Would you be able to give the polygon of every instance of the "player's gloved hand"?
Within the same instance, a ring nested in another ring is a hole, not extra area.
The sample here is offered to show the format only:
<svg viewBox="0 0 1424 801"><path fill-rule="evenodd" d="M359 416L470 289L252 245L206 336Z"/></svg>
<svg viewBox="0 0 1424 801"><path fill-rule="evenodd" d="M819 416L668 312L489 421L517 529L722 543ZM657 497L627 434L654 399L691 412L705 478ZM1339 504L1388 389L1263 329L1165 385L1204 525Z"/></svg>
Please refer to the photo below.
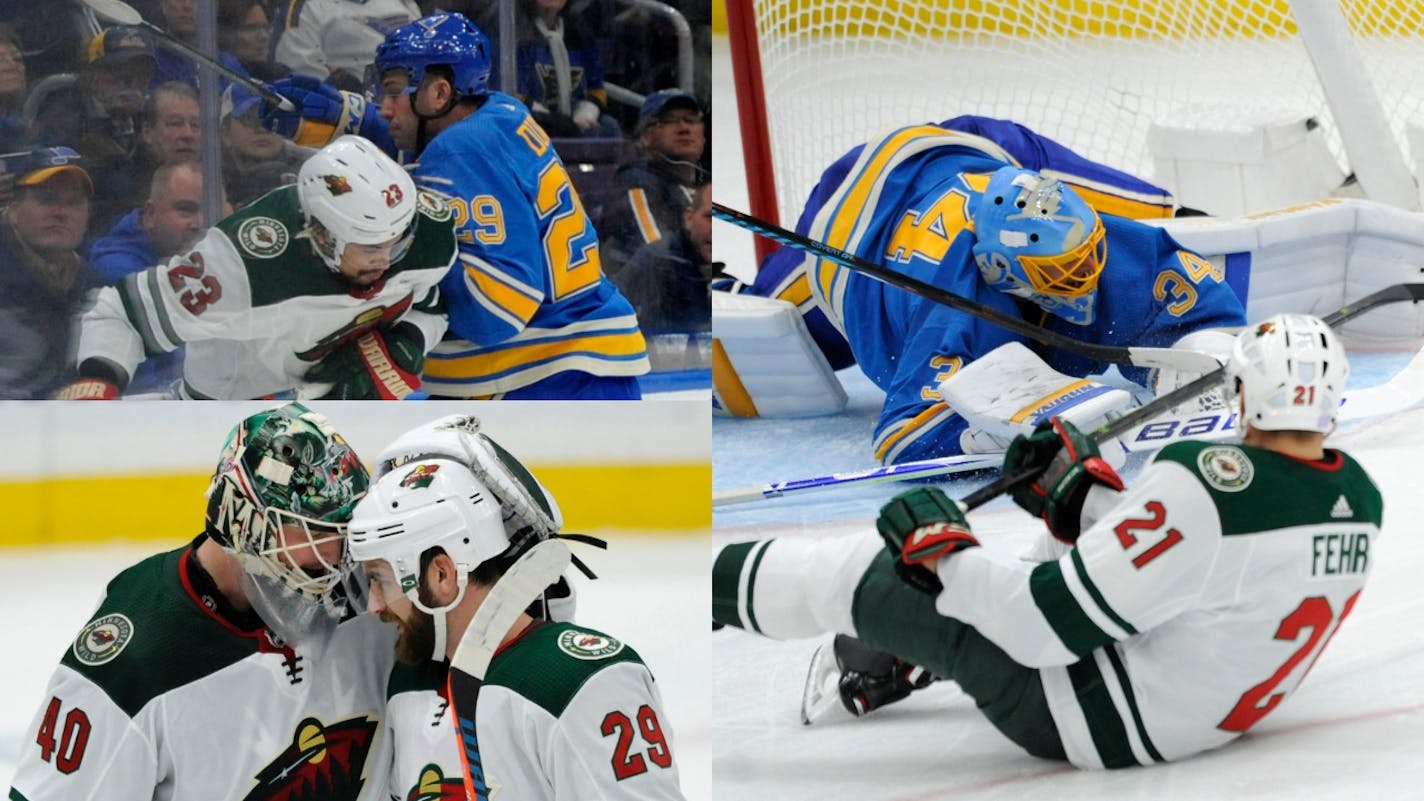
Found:
<svg viewBox="0 0 1424 801"><path fill-rule="evenodd" d="M339 347L308 370L305 378L308 382L332 384L321 400L388 400L404 398L418 389L425 358L424 338L417 326L403 321L392 328L375 330Z"/></svg>
<svg viewBox="0 0 1424 801"><path fill-rule="evenodd" d="M1011 497L1026 511L1043 519L1054 536L1066 542L1074 542L1080 534L1082 506L1092 485L1103 484L1121 492L1124 483L1112 467L1101 455L1097 443L1070 423L1055 417L1042 423L1028 436L1019 435L1009 444L1002 469L1003 475L1015 475L1032 470L1042 472L1030 483L1022 484L1010 490Z"/></svg>
<svg viewBox="0 0 1424 801"><path fill-rule="evenodd" d="M264 127L301 146L317 148L327 145L341 134L360 134L363 118L367 112L367 99L360 94L341 91L313 77L301 75L292 75L274 82L271 86L273 90L289 100L298 108L294 111L284 111L265 101L260 106L259 115Z"/></svg>
<svg viewBox="0 0 1424 801"><path fill-rule="evenodd" d="M1173 349L1189 350L1207 354L1221 364L1225 364L1230 357L1235 341L1236 335L1216 328L1189 333L1172 344ZM1149 373L1147 384L1158 397L1188 384L1206 373L1193 370L1176 370L1165 368L1156 368ZM1209 412L1223 409L1227 406L1222 389L1217 387L1200 395L1192 402L1185 401L1176 408L1184 413L1195 411Z"/></svg>
<svg viewBox="0 0 1424 801"><path fill-rule="evenodd" d="M108 380L96 378L82 378L72 382L57 392L54 396L54 400L113 400L119 398L121 390L118 385Z"/></svg>
<svg viewBox="0 0 1424 801"><path fill-rule="evenodd" d="M931 595L937 595L944 588L933 568L935 561L941 557L979 544L971 533L963 512L958 505L940 490L933 487L920 487L898 494L881 509L876 526L894 560L896 572L907 584Z"/></svg>

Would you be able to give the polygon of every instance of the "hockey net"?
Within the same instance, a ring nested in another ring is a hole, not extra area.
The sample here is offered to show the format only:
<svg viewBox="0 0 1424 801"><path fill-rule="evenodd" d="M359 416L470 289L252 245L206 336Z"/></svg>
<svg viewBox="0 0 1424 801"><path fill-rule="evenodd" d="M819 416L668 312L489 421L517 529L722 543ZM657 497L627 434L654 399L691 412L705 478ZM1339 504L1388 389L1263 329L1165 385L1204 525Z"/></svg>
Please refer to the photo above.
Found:
<svg viewBox="0 0 1424 801"><path fill-rule="evenodd" d="M1358 52L1367 94L1372 93L1388 124L1375 128L1373 148L1393 148L1399 165L1408 164L1407 123L1424 105L1424 5L1410 0L1338 0L1294 0L1229 0L1042 0L1030 3L972 0L728 0L728 14L753 214L791 223L822 168L847 149L882 129L970 113L1012 119L1054 138L1092 158L1152 179L1154 172L1146 141L1149 124L1189 113L1230 117L1236 110L1312 117L1322 125L1331 151L1344 173L1355 169L1353 141L1348 153L1294 16L1324 9L1345 47Z"/></svg>

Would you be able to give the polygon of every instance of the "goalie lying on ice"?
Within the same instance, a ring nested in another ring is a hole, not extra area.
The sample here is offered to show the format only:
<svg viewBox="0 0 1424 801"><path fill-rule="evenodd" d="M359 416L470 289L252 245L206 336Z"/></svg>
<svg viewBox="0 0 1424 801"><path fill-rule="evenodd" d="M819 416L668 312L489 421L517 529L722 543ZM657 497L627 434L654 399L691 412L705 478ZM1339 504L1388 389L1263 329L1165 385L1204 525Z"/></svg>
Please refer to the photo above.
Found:
<svg viewBox="0 0 1424 801"><path fill-rule="evenodd" d="M1060 558L1036 563L980 546L959 507L935 488L918 488L899 495L879 512L878 534L832 540L784 538L728 545L718 553L713 570L714 620L774 638L810 637L828 631L847 634L959 684L998 729L1030 754L1092 768L1114 768L1177 760L1227 744L1260 722L1297 688L1359 596L1380 531L1383 498L1360 465L1341 451L1325 448L1348 372L1345 354L1333 332L1315 317L1282 314L1238 335L1227 368L1227 388L1245 423L1240 445L1182 441L1162 450L1128 490L1072 424L1057 423L1014 441L1006 455L1005 473L1043 469L1033 484L1013 491L1014 501L1044 521L1064 544Z"/></svg>

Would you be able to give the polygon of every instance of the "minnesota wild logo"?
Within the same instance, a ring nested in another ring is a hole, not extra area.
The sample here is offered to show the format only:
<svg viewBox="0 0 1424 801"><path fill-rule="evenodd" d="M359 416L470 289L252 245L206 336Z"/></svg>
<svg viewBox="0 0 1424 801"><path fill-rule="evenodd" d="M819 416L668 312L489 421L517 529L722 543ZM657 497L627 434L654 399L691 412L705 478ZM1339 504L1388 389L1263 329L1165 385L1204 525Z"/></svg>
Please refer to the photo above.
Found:
<svg viewBox="0 0 1424 801"><path fill-rule="evenodd" d="M334 196L338 196L352 191L352 187L344 176L334 175L323 175L322 178L329 192Z"/></svg>
<svg viewBox="0 0 1424 801"><path fill-rule="evenodd" d="M420 464L401 480L400 486L404 488L426 488L432 483L435 473L439 470L439 465L433 464Z"/></svg>

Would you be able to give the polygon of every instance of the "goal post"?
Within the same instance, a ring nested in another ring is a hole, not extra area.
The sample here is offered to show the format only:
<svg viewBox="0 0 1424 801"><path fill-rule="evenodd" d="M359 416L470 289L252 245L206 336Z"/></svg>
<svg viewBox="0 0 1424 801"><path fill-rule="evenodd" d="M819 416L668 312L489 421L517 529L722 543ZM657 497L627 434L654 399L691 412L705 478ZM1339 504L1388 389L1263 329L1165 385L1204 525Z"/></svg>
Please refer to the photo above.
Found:
<svg viewBox="0 0 1424 801"><path fill-rule="evenodd" d="M728 22L752 214L790 226L822 169L849 148L886 128L971 114L1012 119L1099 161L1159 182L1148 145L1148 128L1183 118L1219 120L1223 129L1271 114L1318 124L1341 173L1353 173L1366 197L1415 210L1420 198L1409 159L1407 128L1417 115L1424 124L1424 5L1408 0L1042 0L1033 4L998 0L727 0Z"/></svg>

